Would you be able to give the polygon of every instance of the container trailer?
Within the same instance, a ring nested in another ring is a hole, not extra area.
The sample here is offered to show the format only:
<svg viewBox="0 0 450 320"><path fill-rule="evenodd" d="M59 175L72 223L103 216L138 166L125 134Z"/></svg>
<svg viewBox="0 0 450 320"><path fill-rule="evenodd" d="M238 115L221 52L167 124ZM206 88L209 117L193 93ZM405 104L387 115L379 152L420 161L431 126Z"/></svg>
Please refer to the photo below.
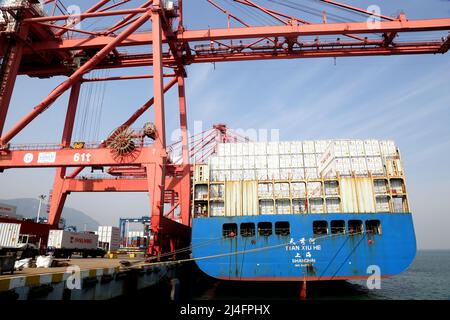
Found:
<svg viewBox="0 0 450 320"><path fill-rule="evenodd" d="M103 249L98 247L98 235L91 233L80 233L62 230L50 230L48 240L47 247L49 252L52 252L55 257L69 258L74 254L78 254L86 258L90 256L94 258L99 257L104 257L107 252Z"/></svg>
<svg viewBox="0 0 450 320"><path fill-rule="evenodd" d="M15 254L19 258L33 258L39 254L38 245L32 242L34 238L32 235L24 234L21 233L21 223L9 223L0 222L0 255Z"/></svg>

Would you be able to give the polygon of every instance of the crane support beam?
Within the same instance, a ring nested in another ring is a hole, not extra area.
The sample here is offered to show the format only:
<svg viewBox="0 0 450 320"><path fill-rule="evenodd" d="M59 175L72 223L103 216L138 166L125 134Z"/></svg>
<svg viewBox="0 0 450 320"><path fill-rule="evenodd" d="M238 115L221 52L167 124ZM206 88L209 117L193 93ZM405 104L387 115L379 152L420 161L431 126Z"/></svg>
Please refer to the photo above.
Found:
<svg viewBox="0 0 450 320"><path fill-rule="evenodd" d="M177 33L177 40L183 42L213 41L217 41L229 39L246 39L272 37L290 37L331 35L348 34L374 34L394 32L422 32L429 31L450 30L450 18L441 18L439 19L396 21L380 21L375 29L370 23L364 22L334 23L269 26L223 28L181 31ZM100 49L115 39L110 36L98 36L96 37L84 37L72 39L42 41L34 43L33 47L35 51L70 50L83 50L96 48ZM152 32L143 32L129 35L121 42L119 46L134 46L151 44L153 40ZM167 39L163 34L162 39L163 43L167 43ZM27 53L31 53L31 49L23 49Z"/></svg>
<svg viewBox="0 0 450 320"><path fill-rule="evenodd" d="M127 162L122 162L118 163L111 152L109 148L79 149L64 149L22 150L0 151L0 169L21 168L65 167L96 166L138 165L148 163L154 163L159 161L161 149L151 146L149 147L142 147L139 154L135 160L131 160Z"/></svg>
<svg viewBox="0 0 450 320"><path fill-rule="evenodd" d="M11 38L7 40L7 55L3 56L2 63L0 63L0 136L2 135L4 126L6 119L15 83L19 70L23 52L25 47L25 45L22 39L26 38L29 31L29 25L19 26L18 34L16 38Z"/></svg>
<svg viewBox="0 0 450 320"><path fill-rule="evenodd" d="M164 208L165 174L165 169L167 158L166 150L165 121L164 93L163 84L163 54L162 39L163 35L162 18L163 5L161 0L154 0L151 13L153 37L152 52L153 50L153 71L154 77L153 81L154 103L154 124L156 133L155 137L154 146L158 156L154 163L146 166L151 213L151 227L153 238L150 242L149 253L153 255L159 255L163 250L163 237L162 232L170 231L162 229L162 223Z"/></svg>
<svg viewBox="0 0 450 320"><path fill-rule="evenodd" d="M374 56L397 55L428 54L446 53L448 49L446 42L440 41L421 43L398 43L384 48L382 41L376 41L376 44L369 42L365 45L360 43L320 44L320 48L313 49L314 45L307 45L303 46L310 49L295 49L291 51L281 50L252 50L240 52L226 52L222 53L219 51L196 55L193 55L190 59L186 59L186 63L190 64L199 63L263 60L314 58L339 57ZM153 66L153 57L151 54L143 55L119 57L115 62L96 66L96 69L103 69L150 66ZM19 73L35 77L38 76L43 77L51 75L63 75L67 73L67 69L63 67L57 68L43 66L39 68L25 69ZM163 64L169 66L175 64L175 60L170 57L163 57Z"/></svg>
<svg viewBox="0 0 450 320"><path fill-rule="evenodd" d="M50 204L50 210L48 214L48 223L54 226L58 225L63 209L67 194L62 191L62 187L66 173L66 168L64 167L56 168L53 186L49 200ZM69 100L61 142L61 146L65 148L70 146L74 125L77 107L81 88L81 82L77 81L72 87Z"/></svg>
<svg viewBox="0 0 450 320"><path fill-rule="evenodd" d="M190 225L190 209L191 205L190 200L191 193L190 195L191 186L190 173L188 136L187 117L186 103L185 86L184 75L179 74L178 79L178 93L179 103L180 125L181 134L182 156L182 160L183 166L181 182L181 189L179 193L180 197L180 206L182 222L186 225Z"/></svg>

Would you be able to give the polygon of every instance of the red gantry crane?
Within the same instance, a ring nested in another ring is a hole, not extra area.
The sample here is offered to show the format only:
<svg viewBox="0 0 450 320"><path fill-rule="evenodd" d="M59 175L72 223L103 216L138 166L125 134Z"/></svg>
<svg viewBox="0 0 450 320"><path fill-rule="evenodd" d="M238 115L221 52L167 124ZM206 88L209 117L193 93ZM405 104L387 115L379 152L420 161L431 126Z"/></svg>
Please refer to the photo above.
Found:
<svg viewBox="0 0 450 320"><path fill-rule="evenodd" d="M330 57L343 57L446 53L449 48L450 18L410 20L403 14L392 17L329 0L321 0L317 2L362 16L362 21L347 21L320 10L320 23L315 23L262 5L260 0L222 0L205 0L226 16L228 22L227 27L186 30L183 21L183 1L143 0L101 0L77 15L69 13L63 0L7 0L2 2L0 16L0 55L2 59L0 74L0 171L12 168L53 167L57 169L52 188L48 222L57 226L67 195L73 192L148 192L150 201L152 239L149 249L150 254L156 255L188 245L190 234L191 169L187 128L187 110L185 92L186 66L195 63ZM108 137L96 144L81 143L72 141L81 88L93 82L140 79L152 78L154 96L141 106ZM47 110L68 89L70 95L60 144L51 145L11 145L15 136ZM6 130L5 123L17 75L44 78L66 76L65 80L36 105L19 121ZM181 131L181 160L173 162L169 155L170 148L166 144L164 93L175 85L178 89L179 119ZM96 70L137 67L152 66L152 74L105 77L85 77L90 72ZM253 27L232 11L244 9L274 22ZM111 178L87 179L78 176L84 168L107 168ZM270 4L305 12L318 11L294 1L270 0ZM403 35L438 31L442 34L436 39L402 41ZM104 18L109 24L101 30L77 27L80 21ZM133 130L131 126L149 108L153 108L154 122ZM170 217L177 206L180 211L182 221L176 222ZM218 125L215 129L219 136L224 136L225 126ZM212 145L205 139L196 146ZM87 1L70 1L84 7ZM142 30L143 25L151 24L151 31ZM170 209L165 211L165 203L170 204Z"/></svg>

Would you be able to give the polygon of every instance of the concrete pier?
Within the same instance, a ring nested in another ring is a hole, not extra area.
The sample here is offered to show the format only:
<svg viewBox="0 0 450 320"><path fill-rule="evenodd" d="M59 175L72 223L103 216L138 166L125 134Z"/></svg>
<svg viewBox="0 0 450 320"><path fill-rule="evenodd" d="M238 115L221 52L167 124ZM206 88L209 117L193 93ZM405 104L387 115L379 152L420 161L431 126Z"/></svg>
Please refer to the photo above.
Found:
<svg viewBox="0 0 450 320"><path fill-rule="evenodd" d="M159 283L163 280L175 279L178 267L175 263L171 262L141 266L120 267L120 259L71 259L67 267L45 268L28 268L11 275L0 275L0 300L104 300L122 296L132 292L150 287Z"/></svg>

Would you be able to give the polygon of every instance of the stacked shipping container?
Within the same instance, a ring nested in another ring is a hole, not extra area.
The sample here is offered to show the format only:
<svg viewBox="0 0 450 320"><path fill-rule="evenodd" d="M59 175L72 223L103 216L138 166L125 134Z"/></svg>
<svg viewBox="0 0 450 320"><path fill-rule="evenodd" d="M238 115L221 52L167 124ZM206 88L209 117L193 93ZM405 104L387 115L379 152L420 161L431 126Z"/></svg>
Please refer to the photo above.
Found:
<svg viewBox="0 0 450 320"><path fill-rule="evenodd" d="M104 249L108 251L115 251L119 249L120 243L120 231L118 227L108 226L99 226L98 229L97 234L99 238L99 242L103 248Z"/></svg>
<svg viewBox="0 0 450 320"><path fill-rule="evenodd" d="M147 242L147 238L144 234L144 231L128 231L126 240L125 238L124 241L124 245L125 247L136 248L142 248L146 246L148 241Z"/></svg>
<svg viewBox="0 0 450 320"><path fill-rule="evenodd" d="M408 207L401 160L394 142L389 140L320 140L318 141L305 141L238 143L229 143L219 144L217 154L209 158L209 164L196 166L194 177L194 215L210 216L268 214L311 213L338 212L374 212L407 211Z"/></svg>

